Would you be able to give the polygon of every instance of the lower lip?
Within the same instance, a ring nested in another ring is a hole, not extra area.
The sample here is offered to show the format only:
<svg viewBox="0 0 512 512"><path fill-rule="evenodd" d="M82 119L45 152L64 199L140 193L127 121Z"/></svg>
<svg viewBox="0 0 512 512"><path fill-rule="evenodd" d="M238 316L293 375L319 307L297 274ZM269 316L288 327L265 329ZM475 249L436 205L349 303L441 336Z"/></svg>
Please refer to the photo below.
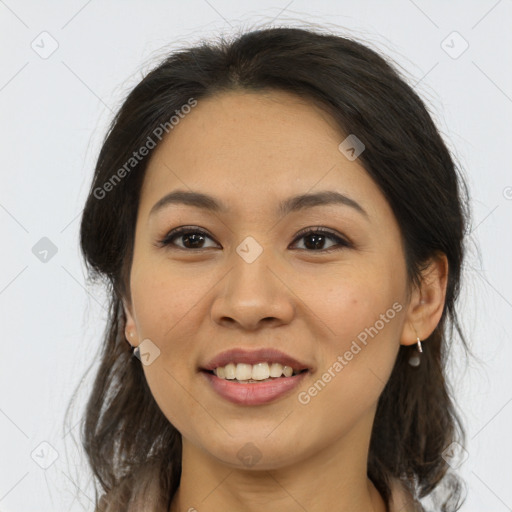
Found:
<svg viewBox="0 0 512 512"><path fill-rule="evenodd" d="M241 405L259 405L269 403L286 394L296 387L305 377L308 371L303 372L291 377L284 377L276 378L270 381L258 383L240 383L232 380L222 379L213 374L206 371L202 371L212 387L219 395L231 402Z"/></svg>

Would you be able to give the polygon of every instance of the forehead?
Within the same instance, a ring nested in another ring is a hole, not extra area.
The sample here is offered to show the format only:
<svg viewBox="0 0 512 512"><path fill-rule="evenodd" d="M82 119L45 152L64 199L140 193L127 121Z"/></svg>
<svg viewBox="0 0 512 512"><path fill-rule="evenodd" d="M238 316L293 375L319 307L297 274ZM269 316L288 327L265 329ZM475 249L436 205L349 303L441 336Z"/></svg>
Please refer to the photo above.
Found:
<svg viewBox="0 0 512 512"><path fill-rule="evenodd" d="M167 193L177 189L189 189L214 195L232 205L234 197L240 207L257 208L275 200L318 190L331 189L353 198L369 212L380 207L386 208L386 204L377 186L357 160L351 162L337 148L346 136L327 113L313 103L286 92L278 91L260 93L236 91L198 100L198 104L178 122L156 149L148 165L142 191L141 206L148 215L151 207Z"/></svg>

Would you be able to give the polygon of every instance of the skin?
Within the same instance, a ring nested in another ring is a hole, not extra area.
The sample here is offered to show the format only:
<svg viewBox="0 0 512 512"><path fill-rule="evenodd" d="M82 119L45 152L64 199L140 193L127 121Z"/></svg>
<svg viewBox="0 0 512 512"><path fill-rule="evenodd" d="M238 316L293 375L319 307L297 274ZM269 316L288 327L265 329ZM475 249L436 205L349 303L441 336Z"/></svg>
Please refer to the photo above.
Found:
<svg viewBox="0 0 512 512"><path fill-rule="evenodd" d="M325 112L288 92L229 92L201 101L163 140L150 161L141 191L130 280L131 302L125 301L126 337L134 347L148 337L161 353L151 364L143 366L149 387L163 413L183 436L182 481L171 506L171 512L234 510L245 512L352 510L386 512L384 501L367 476L367 455L377 402L393 368L400 344L409 345L429 337L441 318L445 298L447 263L445 255L433 259L420 288L409 288L399 227L387 201L357 159L351 162L337 149L344 136ZM313 367L299 388L269 404L257 406L234 405L215 393L198 369L221 351L234 348L276 347ZM309 389L365 329L374 324L396 301L403 307L343 368L307 405L298 402L298 394ZM368 219L351 207L340 205L319 206L280 217L274 212L278 203L291 195L329 189L348 195L367 211ZM183 205L170 205L150 217L149 211L160 198L177 188L208 193L229 206L229 213L213 213ZM327 227L354 244L326 254L325 249L337 246L338 240L326 237L317 249L309 236L293 242L301 228ZM180 226L197 226L209 234L197 248L181 236L174 239L177 248L156 246L170 230ZM249 265L235 250L248 235L254 238L264 251ZM248 443L254 444L261 458L254 466L246 467L236 454Z"/></svg>

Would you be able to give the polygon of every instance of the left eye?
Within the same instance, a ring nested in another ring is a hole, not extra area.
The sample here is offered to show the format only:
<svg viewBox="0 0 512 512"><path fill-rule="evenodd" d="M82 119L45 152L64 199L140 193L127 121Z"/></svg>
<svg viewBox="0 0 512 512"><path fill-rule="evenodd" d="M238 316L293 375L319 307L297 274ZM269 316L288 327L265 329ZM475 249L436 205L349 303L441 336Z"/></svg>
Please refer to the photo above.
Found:
<svg viewBox="0 0 512 512"><path fill-rule="evenodd" d="M324 228L309 228L300 232L292 243L302 239L308 239L311 241L305 244L306 248L300 250L306 250L309 252L327 252L334 250L344 247L351 247L351 243L331 231ZM160 247L167 246L173 246L176 248L184 250L191 249L205 249L201 245L205 238L213 239L203 230L198 228L180 227L170 232L161 240L157 243ZM334 246L326 249L320 246L324 245L325 239L330 239L338 242ZM183 246L178 245L173 241L176 239L182 239ZM310 250L312 246L317 250Z"/></svg>
<svg viewBox="0 0 512 512"><path fill-rule="evenodd" d="M308 239L312 241L308 245L313 247L318 248L318 245L323 245L323 240L328 239L334 240L338 243L327 249L322 249L322 252L328 252L334 250L338 250L344 247L351 247L352 245L345 239L339 236L333 232L324 228L317 228L304 230L300 232L294 240L294 242L301 239Z"/></svg>

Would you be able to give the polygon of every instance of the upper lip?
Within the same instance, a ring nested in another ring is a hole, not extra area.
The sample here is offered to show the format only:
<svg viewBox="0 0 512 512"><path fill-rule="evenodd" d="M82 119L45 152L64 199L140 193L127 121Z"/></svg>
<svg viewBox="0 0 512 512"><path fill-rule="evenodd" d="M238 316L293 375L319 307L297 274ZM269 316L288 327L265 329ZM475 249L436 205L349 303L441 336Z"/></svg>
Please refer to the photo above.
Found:
<svg viewBox="0 0 512 512"><path fill-rule="evenodd" d="M309 366L297 360L291 356L274 348L263 348L255 350L250 350L239 348L235 348L223 352L217 355L206 364L202 369L210 371L218 367L223 367L230 363L236 363L255 364L263 362L278 363L282 365L291 367L295 372L299 372L305 369L309 370Z"/></svg>

